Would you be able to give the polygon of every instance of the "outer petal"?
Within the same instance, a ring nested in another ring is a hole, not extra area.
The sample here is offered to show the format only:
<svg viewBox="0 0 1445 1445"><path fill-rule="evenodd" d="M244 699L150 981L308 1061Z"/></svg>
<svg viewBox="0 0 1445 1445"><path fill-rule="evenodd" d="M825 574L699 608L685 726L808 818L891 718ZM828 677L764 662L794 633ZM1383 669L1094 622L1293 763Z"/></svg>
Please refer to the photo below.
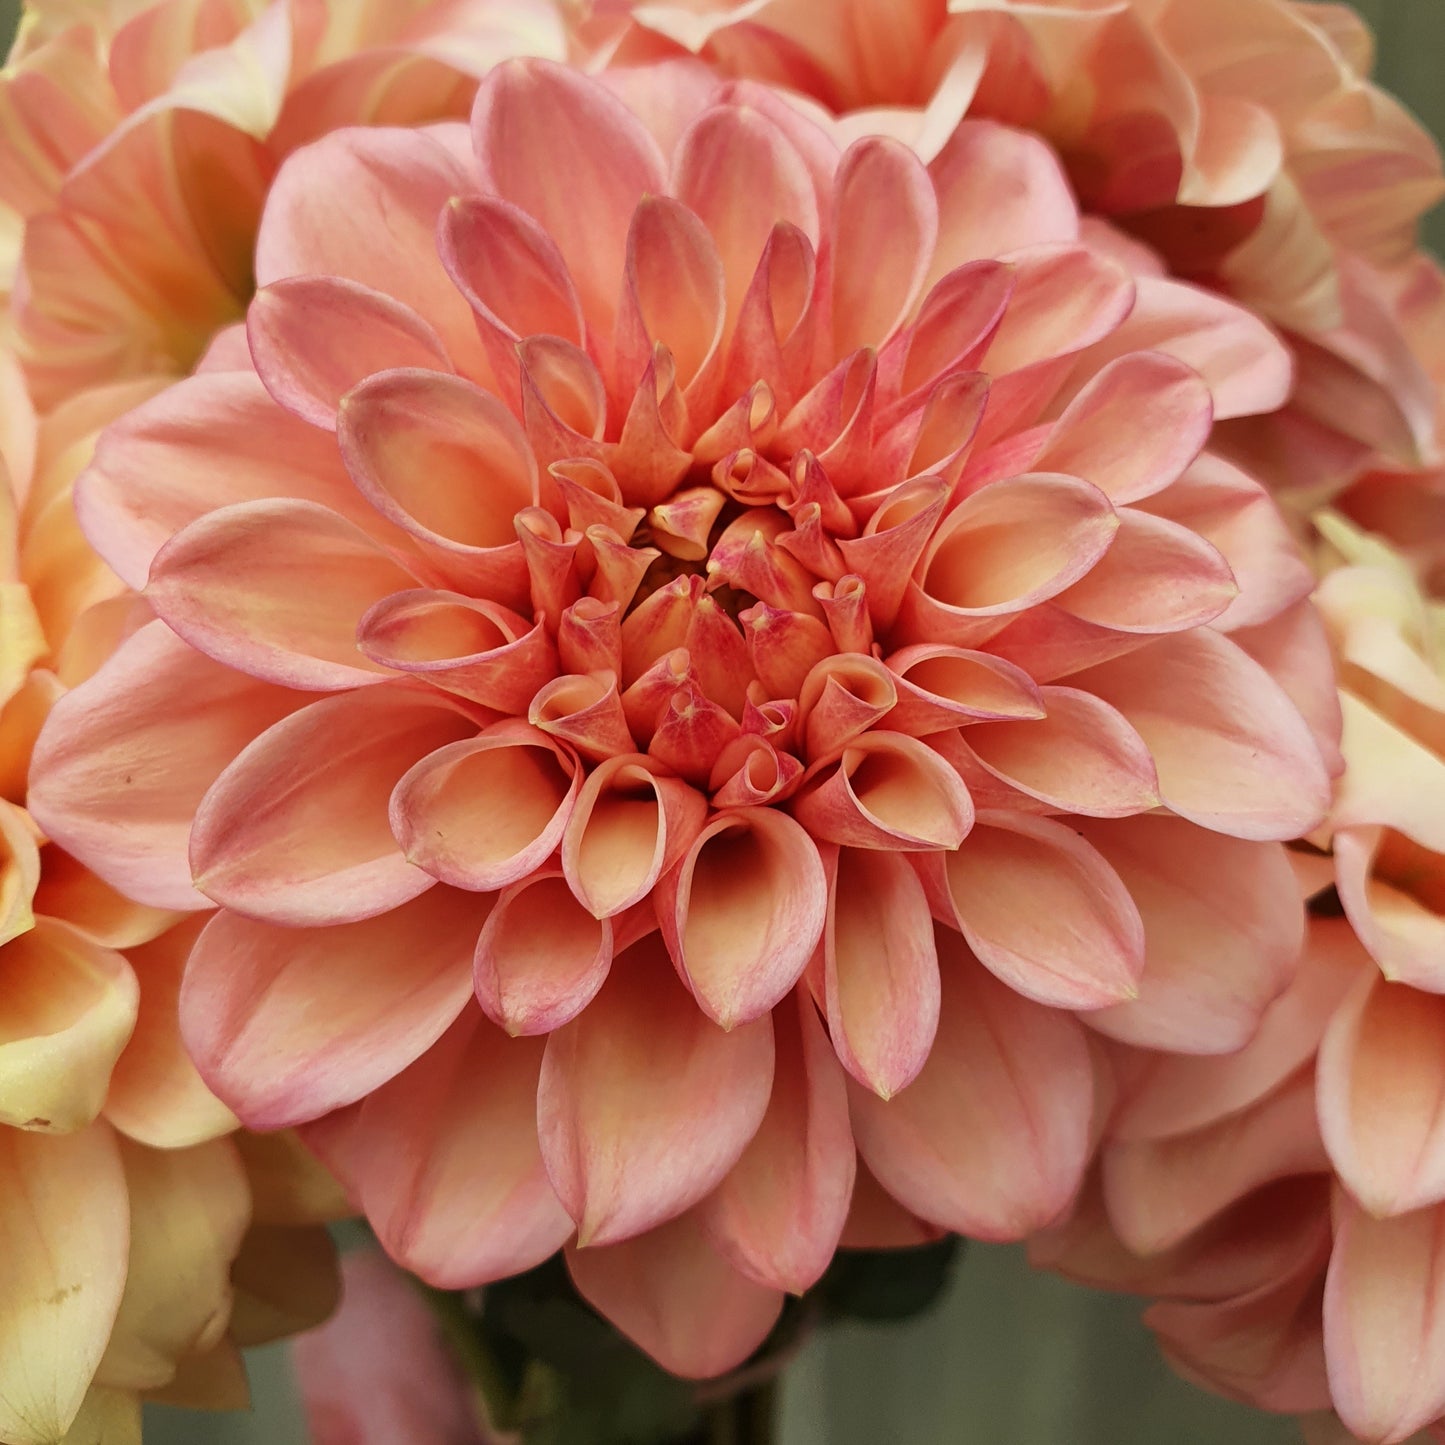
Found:
<svg viewBox="0 0 1445 1445"><path fill-rule="evenodd" d="M740 1364L762 1344L780 1315L784 1295L744 1276L713 1248L693 1215L684 1215L633 1239L603 1247L568 1248L567 1265L579 1292L609 1321L667 1369L688 1379L716 1376Z"/></svg>
<svg viewBox="0 0 1445 1445"><path fill-rule="evenodd" d="M384 1248L398 1263L440 1289L467 1288L534 1267L561 1247L575 1227L548 1182L537 1140L536 1094L543 1053L542 1041L508 1039L471 1009L446 1036L406 1070L370 1096L362 1106L353 1141L357 1162L355 1185L368 1218Z"/></svg>
<svg viewBox="0 0 1445 1445"><path fill-rule="evenodd" d="M675 981L660 938L654 933L623 953L616 961L605 986L586 1011L549 1037L538 1093L538 1129L547 1170L560 1198L578 1224L582 1245L614 1243L638 1235L694 1205L722 1180L758 1129L766 1111L774 1069L771 1019L764 1017L725 1032L704 1016Z"/></svg>
<svg viewBox="0 0 1445 1445"><path fill-rule="evenodd" d="M887 1103L857 1084L849 1084L853 1126L860 1156L887 1191L912 1212L949 1229L987 1240L1017 1239L1049 1224L1068 1206L1080 1184L1090 1147L1092 1071L1083 1029L1067 1015L1030 1002L994 980L945 929L938 934L946 950L943 971L943 1003L938 1035L925 1067L911 1086Z"/></svg>
<svg viewBox="0 0 1445 1445"><path fill-rule="evenodd" d="M439 887L394 911L362 922L315 929L290 929L222 912L207 926L192 955L179 998L183 1036L207 1083L252 1127L272 1129L311 1119L362 1097L404 1067L438 1039L471 996L471 954L485 909L472 895Z"/></svg>
<svg viewBox="0 0 1445 1445"><path fill-rule="evenodd" d="M62 1438L77 1413L110 1334L124 1287L129 1231L129 1207L119 1150L111 1130L100 1123L74 1135L54 1138L10 1128L0 1129L0 1291L8 1306L0 1315L0 1434L19 1445L51 1445Z"/></svg>

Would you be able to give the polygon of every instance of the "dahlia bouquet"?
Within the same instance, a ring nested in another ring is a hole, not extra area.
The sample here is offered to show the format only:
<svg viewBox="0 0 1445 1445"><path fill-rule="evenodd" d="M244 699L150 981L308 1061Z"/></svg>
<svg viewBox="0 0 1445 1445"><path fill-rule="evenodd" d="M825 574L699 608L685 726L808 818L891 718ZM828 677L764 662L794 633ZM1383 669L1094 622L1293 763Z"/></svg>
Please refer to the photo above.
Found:
<svg viewBox="0 0 1445 1445"><path fill-rule="evenodd" d="M1311 1442L1445 1440L1445 280L1416 231L1445 186L1435 144L1369 77L1371 37L1344 4L1246 0L30 0L0 83L0 568L0 1440L11 1445L132 1445L145 1400L225 1409L246 1404L244 1347L318 1326L295 1350L316 1444L770 1441L774 1381L812 1332L841 1317L904 1317L936 1296L960 1240L1026 1241L1035 1266L1143 1297L1162 1351L1192 1381L1302 1422Z"/></svg>

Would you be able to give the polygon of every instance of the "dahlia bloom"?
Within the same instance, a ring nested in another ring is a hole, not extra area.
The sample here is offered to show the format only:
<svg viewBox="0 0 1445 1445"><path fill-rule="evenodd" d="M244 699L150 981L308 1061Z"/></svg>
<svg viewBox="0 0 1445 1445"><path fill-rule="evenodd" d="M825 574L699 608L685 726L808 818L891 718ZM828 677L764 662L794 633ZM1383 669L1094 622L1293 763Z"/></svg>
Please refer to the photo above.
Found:
<svg viewBox="0 0 1445 1445"><path fill-rule="evenodd" d="M0 965L5 981L0 1059L0 1438L12 1445L119 1438L139 1429L139 1394L218 1404L243 1404L246 1386L237 1349L323 1316L333 1296L330 1251L321 1232L277 1228L312 1222L337 1204L314 1165L282 1140L231 1142L235 1118L204 1086L180 1044L175 1003L184 961L203 920L125 899L38 831L25 808L24 773L35 734L55 697L94 671L136 619L137 603L82 540L70 509L69 486L97 427L141 397L135 386L75 399L37 429L14 358L0 354L0 730Z"/></svg>
<svg viewBox="0 0 1445 1445"><path fill-rule="evenodd" d="M1327 829L1319 836L1333 856L1300 854L1302 888L1319 899L1303 967L1244 1052L1225 1060L1182 1060L1136 1051L1115 1053L1120 1092L1090 1203L1038 1256L1080 1276L1165 1297L1148 1314L1168 1353L1188 1373L1230 1394L1278 1411L1335 1410L1352 1438L1394 1445L1445 1415L1444 1273L1445 1185L1439 1105L1445 1045L1445 834L1445 609L1421 593L1409 567L1389 547L1328 515L1319 524L1337 562L1316 593L1339 660L1346 768Z"/></svg>
<svg viewBox="0 0 1445 1445"><path fill-rule="evenodd" d="M252 289L252 255L261 205L277 164L290 150L337 126L370 122L405 124L466 114L477 77L501 57L522 53L555 54L563 44L557 11L547 0L286 0L141 0L119 5L37 0L30 4L15 55L0 76L0 204L12 238L4 274L13 280L13 316L18 345L36 401L45 409L78 390L134 376L185 374L222 327L241 318Z"/></svg>
<svg viewBox="0 0 1445 1445"><path fill-rule="evenodd" d="M581 1294L671 1370L708 1376L746 1358L844 1240L878 1244L942 1230L1019 1239L1068 1209L1092 1151L1094 1037L1212 1054L1240 1047L1295 968L1304 916L1283 846L1325 817L1339 724L1328 651L1307 597L1313 578L1263 488L1208 448L1213 422L1281 404L1289 358L1266 326L1230 301L1128 266L1087 240L1057 160L1039 139L990 121L957 123L928 165L892 136L857 137L754 83L722 83L691 62L587 78L540 60L503 64L482 82L469 126L337 131L284 162L262 215L246 338L111 427L78 491L86 534L157 613L89 683L59 700L37 750L31 804L46 831L126 894L167 910L221 907L194 945L180 998L182 1033L208 1084L254 1129L303 1125L396 1260L440 1288L470 1287L532 1266L562 1247Z"/></svg>
<svg viewBox="0 0 1445 1445"><path fill-rule="evenodd" d="M929 157L959 115L987 116L1037 131L1055 145L1087 212L1113 219L1158 251L1174 274L1224 291L1287 330L1298 373L1292 402L1276 416L1229 427L1231 454L1276 488L1300 491L1310 506L1381 457L1398 466L1440 461L1441 421L1418 324L1425 294L1440 289L1440 269L1417 249L1417 219L1445 193L1436 144L1399 103L1369 82L1372 37L1346 5L1274 0L874 0L643 0L598 0L575 11L574 47L595 61L625 64L678 50L699 55L726 74L775 79L872 128L888 127Z"/></svg>

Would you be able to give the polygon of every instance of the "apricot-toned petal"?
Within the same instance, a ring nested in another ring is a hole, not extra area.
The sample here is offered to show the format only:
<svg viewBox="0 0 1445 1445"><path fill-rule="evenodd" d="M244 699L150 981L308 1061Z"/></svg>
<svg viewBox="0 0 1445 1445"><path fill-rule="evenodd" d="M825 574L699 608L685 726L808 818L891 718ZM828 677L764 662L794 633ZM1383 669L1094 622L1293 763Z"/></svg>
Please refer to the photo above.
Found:
<svg viewBox="0 0 1445 1445"><path fill-rule="evenodd" d="M250 1219L250 1199L239 1157L229 1141L222 1139L185 1149L160 1151L125 1141L120 1147L132 1209L129 1260L125 1289L109 1345L96 1375L99 1384L133 1390L154 1388L169 1382L181 1355L214 1347L225 1331L231 1304L230 1269Z"/></svg>
<svg viewBox="0 0 1445 1445"><path fill-rule="evenodd" d="M938 231L939 209L931 177L908 147L883 137L869 137L854 143L842 157L835 180L832 319L834 356L846 356L861 346L880 347L909 315L921 293Z"/></svg>
<svg viewBox="0 0 1445 1445"><path fill-rule="evenodd" d="M1422 848L1390 829L1357 827L1336 832L1333 842L1336 883L1344 908L1361 939L1387 979L1436 992L1442 991L1441 942L1445 935L1445 922L1438 910L1417 897L1414 892L1375 875L1381 853L1387 846L1404 867L1405 878L1428 879L1439 870L1440 855Z"/></svg>
<svg viewBox="0 0 1445 1445"><path fill-rule="evenodd" d="M328 434L290 415L275 403L253 374L222 373L196 376L177 383L136 407L108 428L97 445L94 461L76 484L76 506L81 524L97 550L130 587L143 588L154 556L172 535L208 511L242 502L281 497L327 505L360 522L370 509L355 494Z"/></svg>
<svg viewBox="0 0 1445 1445"><path fill-rule="evenodd" d="M576 897L598 918L612 917L648 896L657 880L683 856L701 829L707 810L705 797L679 780L661 775L658 766L640 755L623 755L605 761L587 775L561 843L561 867Z"/></svg>
<svg viewBox="0 0 1445 1445"><path fill-rule="evenodd" d="M356 649L358 620L381 596L416 585L416 577L347 519L315 503L278 499L243 503L207 514L178 533L155 557L145 595L159 616L196 648L228 666L288 687L326 691L379 681L384 672ZM305 588L295 586L299 575L309 578Z"/></svg>
<svg viewBox="0 0 1445 1445"><path fill-rule="evenodd" d="M247 339L257 373L277 404L315 426L334 431L338 404L344 395L370 374L399 367L451 370L443 344L426 321L402 303L358 283L331 276L295 276L259 290L247 311Z"/></svg>
<svg viewBox="0 0 1445 1445"><path fill-rule="evenodd" d="M261 734L217 779L197 810L189 849L196 886L219 905L271 922L301 926L350 922L384 912L419 895L436 880L406 860L389 826L389 799L401 776L422 757L476 733L476 724L435 695L387 685L325 698L299 710Z"/></svg>
<svg viewBox="0 0 1445 1445"><path fill-rule="evenodd" d="M888 1194L860 1159L857 1164L854 1188L847 1219L839 1244L843 1249L891 1249L908 1248L937 1241L946 1231L915 1216Z"/></svg>
<svg viewBox="0 0 1445 1445"><path fill-rule="evenodd" d="M834 1048L848 1073L886 1100L915 1079L932 1047L939 1019L939 966L927 896L909 861L896 852L844 848L829 851L829 909L824 941L822 999Z"/></svg>
<svg viewBox="0 0 1445 1445"><path fill-rule="evenodd" d="M1212 423L1213 405L1208 388L1197 373L1177 360L1158 352L1130 352L1101 368L1072 401L1051 430L1042 451L1032 460L1035 470L1067 473L1090 481L1116 503L1132 502L1159 492L1177 480L1205 444Z"/></svg>
<svg viewBox="0 0 1445 1445"><path fill-rule="evenodd" d="M634 208L645 193L660 195L667 191L665 166L658 149L638 119L600 83L559 65L532 60L505 63L492 71L482 83L472 115L472 135L484 189L512 203L538 221L557 245L588 315L608 336L625 259L627 229Z"/></svg>
<svg viewBox="0 0 1445 1445"><path fill-rule="evenodd" d="M54 1137L8 1128L0 1129L0 1293L9 1305L0 1315L0 1434L17 1445L50 1445L62 1439L77 1412L105 1348L124 1288L129 1234L129 1207L123 1168L115 1138L107 1127L98 1123L74 1135Z"/></svg>
<svg viewBox="0 0 1445 1445"><path fill-rule="evenodd" d="M1206 627L1165 637L1142 649L1073 676L1070 683L1096 693L1119 709L1143 737L1153 755L1164 802L1178 814L1204 826L1247 840L1288 840L1317 827L1330 804L1330 780L1307 724L1275 680L1232 641Z"/></svg>
<svg viewBox="0 0 1445 1445"><path fill-rule="evenodd" d="M685 1378L702 1379L720 1375L741 1364L764 1342L780 1315L785 1295L740 1273L710 1242L694 1215L683 1215L627 1241L601 1246L567 1248L568 1271L580 1294L614 1326L669 1371Z"/></svg>
<svg viewBox="0 0 1445 1445"><path fill-rule="evenodd" d="M807 991L801 988L774 1013L776 1056L772 1094L760 1129L718 1189L697 1210L711 1240L738 1269L761 1284L799 1295L816 1283L832 1259L848 1213L856 1165L844 1079Z"/></svg>
<svg viewBox="0 0 1445 1445"><path fill-rule="evenodd" d="M1314 1122L1314 1098L1312 1072L1306 1068L1279 1090L1245 1111L1188 1134L1160 1140L1141 1140L1106 1147L1103 1157L1103 1181L1110 1218L1122 1241L1138 1254L1150 1254L1177 1244L1214 1215L1264 1184L1293 1175L1319 1171L1328 1165Z"/></svg>
<svg viewBox="0 0 1445 1445"><path fill-rule="evenodd" d="M909 1087L888 1102L853 1082L849 1084L853 1130L861 1158L892 1197L920 1217L973 1237L992 1240L1019 1239L1052 1222L1069 1204L1081 1182L1090 1144L1092 1073L1084 1033L1076 1021L1061 1012L1036 1005L996 981L970 957L951 931L940 930L943 995L938 1037L922 1071Z"/></svg>
<svg viewBox="0 0 1445 1445"><path fill-rule="evenodd" d="M771 809L753 808L721 813L699 833L673 873L664 878L657 895L658 914L670 953L703 1012L727 1029L759 1018L785 997L801 975L822 935L826 905L826 883L817 848L807 831L787 815Z"/></svg>
<svg viewBox="0 0 1445 1445"><path fill-rule="evenodd" d="M501 892L479 937L474 964L474 991L485 1014L513 1036L547 1034L576 1015L591 1001L605 980L613 955L613 928L609 919L598 919L576 899L558 870L541 871Z"/></svg>
<svg viewBox="0 0 1445 1445"><path fill-rule="evenodd" d="M509 1039L471 1009L440 1042L364 1102L356 1127L357 1186L366 1214L382 1245L398 1263L440 1289L467 1288L531 1268L556 1251L574 1231L573 1222L557 1200L544 1168L537 1137L537 1085L543 1054L542 1040Z"/></svg>
<svg viewBox="0 0 1445 1445"><path fill-rule="evenodd" d="M604 987L585 1011L549 1037L538 1092L538 1129L548 1174L585 1245L617 1243L675 1217L709 1193L739 1158L765 1116L773 1072L772 1027L767 1016L725 1032L704 1015L675 979L660 936L653 933L618 957Z"/></svg>
<svg viewBox="0 0 1445 1445"><path fill-rule="evenodd" d="M260 1345L314 1328L330 1315L338 1301L340 1286L336 1249L327 1230L321 1226L287 1227L256 1225L247 1232L231 1271L234 1293L229 1334L241 1346Z"/></svg>
<svg viewBox="0 0 1445 1445"><path fill-rule="evenodd" d="M138 1002L137 980L123 955L95 944L72 927L56 919L40 917L33 928L7 943L4 955L5 986L0 1009L0 1124L65 1134L87 1125L101 1111L113 1067L134 1028Z"/></svg>
<svg viewBox="0 0 1445 1445"><path fill-rule="evenodd" d="M979 723L968 728L964 742L987 771L1028 795L1064 811L1098 817L1120 817L1144 812L1158 805L1157 776L1149 752L1136 732L1117 711L1091 694L1068 687L1047 686L1039 690L1046 716L1038 720Z"/></svg>
<svg viewBox="0 0 1445 1445"><path fill-rule="evenodd" d="M354 1212L339 1182L304 1143L297 1131L281 1131L263 1135L241 1130L231 1136L246 1169L255 1224L288 1227L334 1222L349 1217Z"/></svg>
<svg viewBox="0 0 1445 1445"><path fill-rule="evenodd" d="M1445 1088L1445 997L1385 981L1380 975L1367 971L1334 1016L1321 1044L1318 1065L1319 1124L1337 1174L1356 1199L1374 1216L1396 1215L1445 1201L1445 1117L1441 1117Z"/></svg>
<svg viewBox="0 0 1445 1445"><path fill-rule="evenodd" d="M1027 720L1043 717L1044 710L1039 690L1026 671L989 654L940 644L922 644L902 649L885 660L895 679L899 701L884 719L889 729L919 736L950 730L968 721L1004 719Z"/></svg>
<svg viewBox="0 0 1445 1445"><path fill-rule="evenodd" d="M416 764L399 780L391 800L391 825L409 860L441 880L473 891L489 891L517 883L550 857L560 842L581 783L575 755L519 719L495 724L476 738L444 746Z"/></svg>
<svg viewBox="0 0 1445 1445"><path fill-rule="evenodd" d="M472 895L439 887L388 913L361 922L314 929L287 928L221 911L208 925L194 948L179 997L182 1035L207 1084L251 1127L271 1130L314 1118L366 1095L436 1042L471 996L471 957L487 905Z"/></svg>
<svg viewBox="0 0 1445 1445"><path fill-rule="evenodd" d="M462 1368L444 1339L441 1323L408 1277L372 1249L350 1252L341 1263L343 1290L340 1310L321 1328L301 1336L291 1349L301 1398L312 1445L384 1445L391 1441L411 1440L432 1445L486 1445Z"/></svg>
<svg viewBox="0 0 1445 1445"><path fill-rule="evenodd" d="M420 130L383 127L354 127L336 131L288 156L271 186L255 247L255 282L261 289L292 276L328 276L359 283L403 303L437 331L450 357L460 365L479 351L472 312L440 263L434 237L438 219L450 197L473 189L460 162L437 137Z"/></svg>
<svg viewBox="0 0 1445 1445"><path fill-rule="evenodd" d="M1445 852L1445 820L1440 811L1445 802L1445 759L1349 689L1341 689L1343 725L1341 745L1349 762L1330 820L1340 830L1380 825L1392 828L1431 852Z"/></svg>
<svg viewBox="0 0 1445 1445"><path fill-rule="evenodd" d="M44 871L35 890L34 913L64 920L91 940L106 947L127 951L159 936L178 919L175 911L136 903L111 887L84 865L56 846L45 848ZM0 837L7 832L4 812L0 810Z"/></svg>
<svg viewBox="0 0 1445 1445"><path fill-rule="evenodd" d="M1110 864L1131 895L1144 924L1144 966L1137 997L1091 1014L1087 1022L1111 1037L1144 1047L1186 1053L1227 1054L1244 1046L1254 1034L1266 1009L1292 978L1304 939L1305 913L1292 884L1288 854L1277 844L1250 842L1210 833L1184 820L1155 816L1080 825L1084 836Z"/></svg>
<svg viewBox="0 0 1445 1445"><path fill-rule="evenodd" d="M1053 820L1012 813L982 814L969 839L946 859L948 889L963 937L983 964L1007 984L1039 1002L1062 1008L1097 1008L1135 995L1144 963L1145 938L1139 912L1126 887L1103 856L1073 829Z"/></svg>
<svg viewBox="0 0 1445 1445"><path fill-rule="evenodd" d="M1345 1195L1336 1200L1337 1228L1324 1297L1324 1322L1330 1389L1335 1407L1351 1432L1364 1439L1396 1445L1445 1412L1445 1277L1445 1205L1387 1219L1375 1219Z"/></svg>
<svg viewBox="0 0 1445 1445"><path fill-rule="evenodd" d="M221 666L188 646L158 620L131 636L93 679L57 700L35 752L27 806L45 832L111 884L134 899L162 908L195 909L210 905L192 886L187 850L191 819L207 789L244 746L302 701L298 695Z"/></svg>

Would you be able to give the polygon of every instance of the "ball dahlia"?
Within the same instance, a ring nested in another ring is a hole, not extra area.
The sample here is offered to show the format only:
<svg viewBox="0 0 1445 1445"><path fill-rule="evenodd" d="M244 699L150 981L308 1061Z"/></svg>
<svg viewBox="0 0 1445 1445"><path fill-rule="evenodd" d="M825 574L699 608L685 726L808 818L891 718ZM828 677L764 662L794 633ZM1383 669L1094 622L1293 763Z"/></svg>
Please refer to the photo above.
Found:
<svg viewBox="0 0 1445 1445"><path fill-rule="evenodd" d="M563 1246L580 1292L670 1369L698 1376L729 1369L768 1334L785 1295L817 1280L839 1240L895 1237L900 1218L991 1239L1020 1238L1069 1208L1092 1150L1094 1037L1206 1054L1239 1048L1294 970L1304 915L1283 846L1325 816L1339 719L1309 572L1261 485L1209 449L1213 422L1276 408L1289 390L1289 356L1266 326L1234 303L1159 275L1137 252L1085 231L1056 158L1039 139L989 120L952 123L928 164L903 142L681 62L586 77L543 61L516 61L483 80L469 126L337 131L283 163L262 216L246 338L109 429L78 492L86 535L156 613L91 681L58 702L36 754L31 802L44 828L113 885L154 907L220 910L198 936L180 995L181 1029L207 1083L253 1128L306 1127L398 1262L445 1288L525 1270Z"/></svg>

